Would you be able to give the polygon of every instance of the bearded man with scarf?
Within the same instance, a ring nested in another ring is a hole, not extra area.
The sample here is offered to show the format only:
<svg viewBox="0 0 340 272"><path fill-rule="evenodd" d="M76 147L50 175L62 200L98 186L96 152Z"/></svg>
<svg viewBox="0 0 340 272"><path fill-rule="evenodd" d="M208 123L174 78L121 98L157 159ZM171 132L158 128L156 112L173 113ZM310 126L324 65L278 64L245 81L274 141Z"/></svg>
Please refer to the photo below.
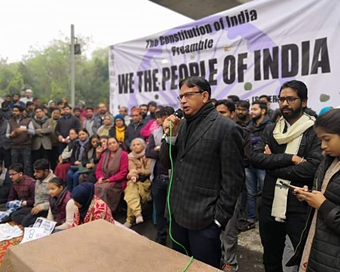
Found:
<svg viewBox="0 0 340 272"><path fill-rule="evenodd" d="M220 268L221 252L220 234L234 213L234 208L244 182L244 166L243 162L244 152L243 130L233 121L218 114L211 102L211 86L204 78L194 76L182 80L179 84L180 90L179 100L185 117L182 121L173 114L164 120L163 127L168 137L170 133L169 127L171 122L173 127L172 132L172 155L174 162L173 182L170 191L170 205L172 217L172 237L185 247L189 255L216 268ZM162 143L159 156L165 167L170 168L169 149L169 137ZM184 253L184 249L173 242L173 249Z"/></svg>
<svg viewBox="0 0 340 272"><path fill-rule="evenodd" d="M313 128L315 118L303 112L307 105L307 86L301 81L294 80L285 83L281 86L278 100L282 114L281 119L275 124L267 125L263 133L259 142L253 150L252 159L252 165L254 168L265 169L266 173L262 195L262 205L260 209L259 221L261 241L264 248L263 261L266 272L279 272L283 271L282 260L285 244L286 235L288 235L295 249L299 243L299 239L307 219L307 203L299 201L286 186L282 186L281 182L287 183L299 187L306 185L311 189L313 182L313 178L316 170L322 159L320 142ZM296 264L299 265L299 259Z"/></svg>
<svg viewBox="0 0 340 272"><path fill-rule="evenodd" d="M48 118L45 114L43 107L38 107L34 109L35 115L32 121L35 130L35 134L32 138L32 148L33 162L39 159L44 159L49 160L50 153L52 149L51 132L52 134L52 120Z"/></svg>

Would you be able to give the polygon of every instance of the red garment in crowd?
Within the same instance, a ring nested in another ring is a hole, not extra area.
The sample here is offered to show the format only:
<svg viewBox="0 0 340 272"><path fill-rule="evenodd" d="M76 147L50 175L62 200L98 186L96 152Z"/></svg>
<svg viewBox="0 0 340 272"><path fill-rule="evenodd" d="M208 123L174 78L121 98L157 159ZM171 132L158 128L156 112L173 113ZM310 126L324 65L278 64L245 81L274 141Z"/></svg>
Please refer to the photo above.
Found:
<svg viewBox="0 0 340 272"><path fill-rule="evenodd" d="M94 196L87 212L83 222L81 222L80 215L79 211L77 207L75 207L75 218L73 223L70 228L75 227L82 224L101 219L105 220L111 223L114 223L114 219L111 211L107 204L96 196L94 194Z"/></svg>
<svg viewBox="0 0 340 272"><path fill-rule="evenodd" d="M55 169L54 172L55 175L65 181L66 181L66 179L67 173L71 165L71 163L69 162L67 163L59 163Z"/></svg>

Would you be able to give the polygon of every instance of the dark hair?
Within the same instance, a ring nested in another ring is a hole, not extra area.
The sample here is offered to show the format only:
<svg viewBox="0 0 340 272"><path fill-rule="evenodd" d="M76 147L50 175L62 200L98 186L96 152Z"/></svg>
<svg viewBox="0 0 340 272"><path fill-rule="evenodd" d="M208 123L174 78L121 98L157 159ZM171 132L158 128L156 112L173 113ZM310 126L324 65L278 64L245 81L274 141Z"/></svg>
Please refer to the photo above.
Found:
<svg viewBox="0 0 340 272"><path fill-rule="evenodd" d="M64 102L60 100L57 102L57 106L58 105L64 104Z"/></svg>
<svg viewBox="0 0 340 272"><path fill-rule="evenodd" d="M95 110L91 107L87 107L86 109L87 110L85 111L90 110L94 111Z"/></svg>
<svg viewBox="0 0 340 272"><path fill-rule="evenodd" d="M200 91L201 92L207 91L209 95L209 99L211 95L211 89L210 85L207 80L201 77L195 76L191 76L180 81L179 83L179 87L180 89L183 85L187 85L190 89L191 88L197 87Z"/></svg>
<svg viewBox="0 0 340 272"><path fill-rule="evenodd" d="M22 96L18 93L15 93L15 95L14 93L12 97L17 96L21 97Z"/></svg>
<svg viewBox="0 0 340 272"><path fill-rule="evenodd" d="M78 136L78 130L74 128L72 128L68 131L70 132L71 130L75 131Z"/></svg>
<svg viewBox="0 0 340 272"><path fill-rule="evenodd" d="M10 164L9 170L13 170L17 172L18 173L22 172L23 174L24 170L23 165L20 163L15 163L11 165Z"/></svg>
<svg viewBox="0 0 340 272"><path fill-rule="evenodd" d="M237 95L230 95L226 97L228 98L226 99L229 99L233 101L235 103L241 100L239 98Z"/></svg>
<svg viewBox="0 0 340 272"><path fill-rule="evenodd" d="M323 129L327 133L340 135L340 109L333 109L329 111L318 117L315 122L314 127Z"/></svg>
<svg viewBox="0 0 340 272"><path fill-rule="evenodd" d="M169 116L173 114L174 112L174 108L170 106L166 106L164 107L160 110L161 117L162 116Z"/></svg>
<svg viewBox="0 0 340 272"><path fill-rule="evenodd" d="M160 111L156 111L154 114L155 118L160 118L161 116L161 111L159 110Z"/></svg>
<svg viewBox="0 0 340 272"><path fill-rule="evenodd" d="M33 102L39 100L41 98L36 97L34 99L33 97Z"/></svg>
<svg viewBox="0 0 340 272"><path fill-rule="evenodd" d="M50 181L49 179L49 183L53 183L54 184L58 187L59 187L63 186L65 189L65 184L64 180L58 177L56 177L52 178Z"/></svg>
<svg viewBox="0 0 340 272"><path fill-rule="evenodd" d="M95 134L91 136L89 141L91 142L93 138L94 139L95 138L99 140L99 136L96 134Z"/></svg>
<svg viewBox="0 0 340 272"><path fill-rule="evenodd" d="M12 107L12 111L15 107L16 108L21 112L25 111L24 110L24 108L19 105L15 105Z"/></svg>
<svg viewBox="0 0 340 272"><path fill-rule="evenodd" d="M104 139L108 140L110 138L106 135L102 135L104 136L100 136L99 140Z"/></svg>
<svg viewBox="0 0 340 272"><path fill-rule="evenodd" d="M252 105L259 105L259 106L261 110L265 110L265 114L267 114L268 106L267 108L267 103L263 101L259 100L257 100L253 102Z"/></svg>
<svg viewBox="0 0 340 272"><path fill-rule="evenodd" d="M218 100L215 105L215 108L220 105L223 105L227 107L230 113L235 112L235 104L232 100L228 99L221 99L223 100Z"/></svg>
<svg viewBox="0 0 340 272"><path fill-rule="evenodd" d="M250 106L250 105L249 101L243 100L239 100L241 101L236 102L236 107L241 107L245 108L249 110Z"/></svg>
<svg viewBox="0 0 340 272"><path fill-rule="evenodd" d="M318 118L318 116L316 112L310 108L306 107L304 108L304 112L311 116L312 116L316 118Z"/></svg>
<svg viewBox="0 0 340 272"><path fill-rule="evenodd" d="M78 107L75 107L73 110L73 112L78 111L82 112L80 111L82 110Z"/></svg>
<svg viewBox="0 0 340 272"><path fill-rule="evenodd" d="M62 111L58 108L54 108L53 107L52 112L57 111L61 112Z"/></svg>
<svg viewBox="0 0 340 272"><path fill-rule="evenodd" d="M140 108L141 107L148 107L148 105L146 104L142 104L138 107Z"/></svg>
<svg viewBox="0 0 340 272"><path fill-rule="evenodd" d="M280 109L276 109L273 114L271 120L272 123L276 123L276 120L277 118L282 116L282 113Z"/></svg>
<svg viewBox="0 0 340 272"><path fill-rule="evenodd" d="M263 98L264 98L269 102L271 102L271 100L269 96L267 95L261 95L259 98L259 100Z"/></svg>
<svg viewBox="0 0 340 272"><path fill-rule="evenodd" d="M30 106L34 105L34 103L30 101L27 101L26 104L26 108Z"/></svg>
<svg viewBox="0 0 340 272"><path fill-rule="evenodd" d="M10 97L12 98L13 97L9 94L8 93L5 97L5 98Z"/></svg>
<svg viewBox="0 0 340 272"><path fill-rule="evenodd" d="M86 131L88 130L84 128L79 128L81 129L78 129L77 133L80 134L78 133L82 131L89 135L88 131Z"/></svg>
<svg viewBox="0 0 340 272"><path fill-rule="evenodd" d="M124 151L128 151L128 149L123 142L119 141L116 137L112 136L110 136L108 137L108 141L111 139L115 139L117 143L118 143L120 148ZM108 145L107 146L108 148Z"/></svg>
<svg viewBox="0 0 340 272"><path fill-rule="evenodd" d="M281 92L284 88L290 88L296 91L297 94L300 99L303 100L308 98L308 90L306 85L301 81L296 80L292 80L292 81L285 82L280 88L279 97Z"/></svg>
<svg viewBox="0 0 340 272"><path fill-rule="evenodd" d="M211 98L210 101L211 102L214 104L218 103L217 102L217 99L213 98Z"/></svg>
<svg viewBox="0 0 340 272"><path fill-rule="evenodd" d="M44 106L40 105L38 106L33 110L35 111L39 109L43 111L44 113L44 108L45 110Z"/></svg>
<svg viewBox="0 0 340 272"><path fill-rule="evenodd" d="M63 109L67 108L71 108L69 109L72 110L72 107L70 105L66 104L63 106Z"/></svg>
<svg viewBox="0 0 340 272"><path fill-rule="evenodd" d="M35 170L49 170L50 168L49 166L49 162L45 159L39 159L34 163L33 168Z"/></svg>

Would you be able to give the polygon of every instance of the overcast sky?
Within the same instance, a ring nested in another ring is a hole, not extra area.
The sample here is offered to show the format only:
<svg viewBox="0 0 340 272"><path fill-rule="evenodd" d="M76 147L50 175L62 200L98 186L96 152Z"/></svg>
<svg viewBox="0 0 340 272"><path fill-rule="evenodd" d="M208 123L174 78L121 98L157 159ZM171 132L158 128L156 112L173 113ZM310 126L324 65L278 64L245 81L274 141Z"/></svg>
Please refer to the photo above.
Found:
<svg viewBox="0 0 340 272"><path fill-rule="evenodd" d="M0 1L0 57L7 58L9 62L21 60L22 56L27 54L31 46L38 48L42 48L48 45L51 40L60 38L64 35L70 36L70 25L74 24L76 34L88 37L92 39L91 49L99 48L139 38L191 22L191 19L155 4L146 0L100 0L94 1L84 0L80 1L64 0L53 1L49 0L11 0L9 1Z"/></svg>

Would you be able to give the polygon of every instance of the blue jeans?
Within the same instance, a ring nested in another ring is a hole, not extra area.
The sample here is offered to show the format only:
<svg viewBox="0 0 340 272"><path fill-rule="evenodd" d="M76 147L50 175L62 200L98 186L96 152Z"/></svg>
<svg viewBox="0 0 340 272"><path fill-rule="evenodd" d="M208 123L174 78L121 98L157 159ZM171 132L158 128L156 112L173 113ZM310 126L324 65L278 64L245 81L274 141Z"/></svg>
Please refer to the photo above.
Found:
<svg viewBox="0 0 340 272"><path fill-rule="evenodd" d="M73 188L77 186L79 183L79 172L78 170L74 170L70 169L67 173L66 180L67 190L71 192L72 192Z"/></svg>
<svg viewBox="0 0 340 272"><path fill-rule="evenodd" d="M258 169L252 168L254 167L250 167L245 169L246 176L246 180L247 202L247 220L250 222L255 222L256 218L256 199L258 191L258 182L262 191L264 181L266 173L265 170Z"/></svg>

